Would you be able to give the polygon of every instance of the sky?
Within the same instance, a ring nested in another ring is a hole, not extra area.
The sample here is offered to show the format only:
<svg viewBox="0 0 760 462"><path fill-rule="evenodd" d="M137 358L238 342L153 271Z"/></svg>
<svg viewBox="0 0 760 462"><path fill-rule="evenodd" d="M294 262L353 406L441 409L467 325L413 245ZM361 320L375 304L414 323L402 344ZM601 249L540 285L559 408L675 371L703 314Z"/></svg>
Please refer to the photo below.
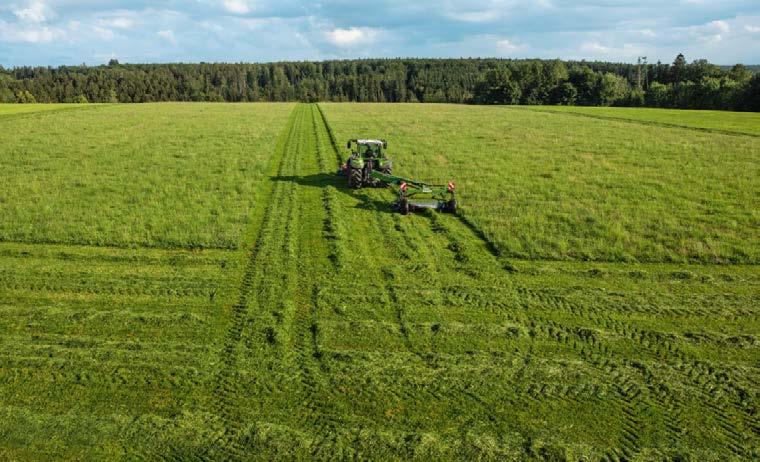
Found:
<svg viewBox="0 0 760 462"><path fill-rule="evenodd" d="M7 67L26 65L99 65L115 58L124 63L201 62L257 62L389 57L466 57L551 58L635 62L639 56L646 56L649 62L672 62L677 53L685 53L687 60L706 59L717 64L760 64L760 0L531 0L375 0L371 1L227 0L169 0L147 1L106 0L0 0L0 65Z"/></svg>

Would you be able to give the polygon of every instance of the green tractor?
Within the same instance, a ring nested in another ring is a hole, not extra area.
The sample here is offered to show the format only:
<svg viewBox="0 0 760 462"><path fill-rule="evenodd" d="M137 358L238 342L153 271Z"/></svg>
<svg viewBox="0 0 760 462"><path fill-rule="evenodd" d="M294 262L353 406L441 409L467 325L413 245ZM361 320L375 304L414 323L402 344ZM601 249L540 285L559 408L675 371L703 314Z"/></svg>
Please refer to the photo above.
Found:
<svg viewBox="0 0 760 462"><path fill-rule="evenodd" d="M349 188L357 189L365 186L378 187L383 187L387 184L372 175L373 172L379 172L387 175L391 175L392 165L392 161L386 157L385 151L387 144L386 140L370 139L352 139L347 142L347 148L352 152L344 165L342 165L340 173L346 176Z"/></svg>

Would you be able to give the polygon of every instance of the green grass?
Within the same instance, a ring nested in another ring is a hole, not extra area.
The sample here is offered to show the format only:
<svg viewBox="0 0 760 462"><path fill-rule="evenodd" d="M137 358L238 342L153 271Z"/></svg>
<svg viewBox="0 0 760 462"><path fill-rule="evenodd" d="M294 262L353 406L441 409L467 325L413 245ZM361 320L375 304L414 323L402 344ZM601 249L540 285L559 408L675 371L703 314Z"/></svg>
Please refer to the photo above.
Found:
<svg viewBox="0 0 760 462"><path fill-rule="evenodd" d="M614 119L619 119L670 126L679 126L704 130L760 136L760 114L722 111L642 108L594 107L568 106L525 106L524 109L585 115L594 117Z"/></svg>
<svg viewBox="0 0 760 462"><path fill-rule="evenodd" d="M591 261L758 263L760 259L757 230L760 226L760 169L760 139L725 135L498 107L442 105L323 105L340 141L358 136L387 137L396 172L429 181L457 180L464 215L483 230L507 257Z"/></svg>
<svg viewBox="0 0 760 462"><path fill-rule="evenodd" d="M205 426L190 432L212 431L207 408L213 397L213 368L226 330L240 262L235 252L212 250L197 252L154 250L129 250L21 244L0 244L0 360L0 458L7 460L57 460L104 459L144 451L141 446L157 428L164 428L166 436L186 430L171 427L179 418L196 419ZM134 431L135 438L124 439Z"/></svg>
<svg viewBox="0 0 760 462"><path fill-rule="evenodd" d="M326 121L315 105L296 105L261 163L246 226L233 250L129 249L34 243L0 243L0 430L0 459L21 460L292 460L296 459L449 460L752 460L760 456L757 412L760 350L759 271L756 265L651 263L506 258L495 253L468 209L472 196L462 196L465 217L431 212L402 216L389 210L390 191L382 189L349 190L334 173L343 153L335 152L328 124L341 133L332 116L344 110L362 114L362 105L325 105ZM417 128L438 120L435 111L463 111L471 108L441 106L416 112ZM446 155L447 171L465 179L459 153ZM411 118L406 106L391 106L401 121ZM415 166L399 154L398 173ZM242 110L236 105L214 105L221 113ZM173 124L172 120L156 119L155 132ZM429 135L422 129L415 144L426 143ZM390 144L400 154L402 144Z"/></svg>
<svg viewBox="0 0 760 462"><path fill-rule="evenodd" d="M268 104L254 105L172 104L116 105L60 112L40 112L28 117L0 120L0 128L8 135L0 148L0 166L6 180L0 186L0 241L42 242L119 246L235 248L247 223L249 213L257 200L253 193L260 180L274 141L293 106L288 104Z"/></svg>
<svg viewBox="0 0 760 462"><path fill-rule="evenodd" d="M96 107L101 105L73 104L62 104L57 103L53 104L0 104L0 117L12 115L25 114L48 111L53 111L67 109L72 109L88 107Z"/></svg>

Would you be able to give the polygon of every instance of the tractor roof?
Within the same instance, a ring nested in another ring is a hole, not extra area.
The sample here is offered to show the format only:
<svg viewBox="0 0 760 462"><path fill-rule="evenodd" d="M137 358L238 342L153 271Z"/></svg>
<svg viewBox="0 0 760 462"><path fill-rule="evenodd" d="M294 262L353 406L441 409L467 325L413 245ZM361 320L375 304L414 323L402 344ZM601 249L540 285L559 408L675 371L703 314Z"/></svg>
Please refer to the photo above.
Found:
<svg viewBox="0 0 760 462"><path fill-rule="evenodd" d="M382 145L383 141L382 140L372 139L358 139L357 138L356 143L362 145Z"/></svg>

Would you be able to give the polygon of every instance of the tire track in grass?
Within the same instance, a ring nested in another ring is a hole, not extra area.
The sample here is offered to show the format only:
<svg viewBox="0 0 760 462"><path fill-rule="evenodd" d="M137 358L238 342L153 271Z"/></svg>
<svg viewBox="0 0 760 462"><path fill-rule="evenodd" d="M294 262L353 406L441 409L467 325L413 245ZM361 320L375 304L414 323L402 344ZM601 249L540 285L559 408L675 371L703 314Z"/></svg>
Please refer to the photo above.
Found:
<svg viewBox="0 0 760 462"><path fill-rule="evenodd" d="M508 261L502 259L496 245L477 227L462 216L439 218L437 212L426 211L406 217L390 212L379 205L383 201L391 201L391 195L382 190L364 190L359 193L363 208L371 211L375 226L369 228L369 235L380 233L380 244L369 265L374 266L380 254L390 254L389 260L415 262L428 267L421 272L425 277L424 281L413 280L412 284L421 283L437 292L443 290L443 283L439 272L453 269L464 269L473 279L477 279L480 265L485 264L489 271L505 275L512 269ZM418 358L424 366L433 370L437 368L425 353L416 348L410 336L411 332L403 300L397 286L410 283L406 280L415 277L403 272L404 268L383 262L378 268L384 297L393 307L394 317L406 351ZM429 386L413 390L397 389L393 391L406 396L407 401L413 402L419 399L421 391L429 400L453 402L464 398L469 406L480 410L480 414L475 413L469 422L474 423L483 416L498 432L502 427L491 403L467 389L467 384L462 384L463 388L449 387L443 397ZM327 121L323 116L324 122L328 129L338 162L342 161L337 153L338 145ZM464 442L468 429L468 424L462 426ZM463 238L477 243L463 244ZM361 231L353 230L361 235Z"/></svg>
<svg viewBox="0 0 760 462"><path fill-rule="evenodd" d="M670 339L659 332L635 327L623 321L606 317L602 325L626 341L635 342L636 347L648 352L655 358L664 358L671 361L662 364L668 369L681 375L684 383L701 395L707 411L722 429L723 435L727 437L727 447L738 456L746 456L745 439L741 434L735 420L726 413L725 408L728 407L734 410L733 416L742 416L746 427L752 432L757 433L757 419L729 397L718 400L712 390L726 390L730 395L741 396L747 393L743 388L735 384L730 375L721 371L717 367L703 361L682 349L676 339ZM554 307L561 310L570 310L577 316L599 325L597 317L598 310L589 311L582 306L558 296L546 295L541 298L551 302ZM657 394L655 388L658 383L652 383L655 379L653 375L645 371L642 384L649 389L650 393L661 397L658 401L665 408L674 408L676 417L681 414L682 405L671 395ZM674 399L673 403L665 402L669 399ZM726 377L725 381L720 379L721 375Z"/></svg>
<svg viewBox="0 0 760 462"><path fill-rule="evenodd" d="M495 279L496 284L508 287L515 292L515 297L526 302L520 311L514 311L508 306L495 305L510 321L538 331L540 337L551 339L572 350L599 374L602 381L608 383L615 394L605 401L620 414L619 434L610 437L612 448L599 447L611 460L635 458L659 431L666 433L670 441L684 441L680 433L685 423L684 410L686 403L679 399L675 390L668 392L666 375L649 369L649 365L636 360L640 355L629 356L618 349L635 348L658 364L663 356L683 366L680 370L672 364L666 364L667 374L675 373L707 404L705 408L708 420L715 423L719 433L714 441L735 456L747 456L740 446L748 442L740 427L755 431L755 419L747 414L748 410L729 400L710 396L710 389L737 388L735 394L741 395L743 382L723 383L719 375L666 337L618 319L599 306L580 304L554 294L538 293L522 287L508 276L514 269L503 257L496 246L483 231L461 214L456 217L431 214L429 228L440 232L449 239L454 258L459 264L470 258L487 267L487 272L475 267L470 275L474 281L500 273ZM534 312L530 299L550 308L571 314L574 320L588 321L588 326L567 326L548 315ZM388 248L388 242L397 249L408 246L410 237L402 232L398 235L380 218L375 217L379 230L384 233L383 244ZM392 291L398 284L395 268L381 267L385 287ZM566 388L556 392L542 388L537 391L538 396L558 394L572 399L572 388ZM395 313L401 332L408 332L403 311ZM668 420L666 425L654 425L653 415ZM593 331L601 328L603 333L611 333L613 337L596 336ZM413 350L411 339L406 334L405 343L407 350ZM372 201L364 204L374 207L375 216L382 213ZM406 223L414 222L417 216L401 218ZM456 268L466 273L468 265L464 264ZM337 143L332 135L333 148L337 150ZM470 254L475 249L476 257ZM522 402L519 396L515 403Z"/></svg>
<svg viewBox="0 0 760 462"><path fill-rule="evenodd" d="M587 330L567 327L535 313L531 317L545 326L550 337L562 342L564 338L574 338L574 342L587 345L579 351L590 365L598 368L615 385L625 421L622 430L620 448L611 448L607 454L609 460L630 459L636 454L639 444L639 429L645 422L640 416L649 414L652 407L658 414L670 419L663 427L673 440L678 440L681 434L688 426L683 417L684 403L676 395L657 391L660 385L667 386L642 364L617 355L605 344L594 336L582 335ZM735 410L737 415L747 416L746 411L729 400L718 401L704 389L704 385L690 375L692 368L665 364L667 370L678 373L687 387L701 397L707 415L721 428L719 438L735 456L746 457L746 437L741 434L735 421L725 411L726 406ZM675 346L661 348L661 344L649 345L648 336L630 334L635 329L624 323L614 321L611 331L617 335L617 339L631 340L637 342L638 347L650 352L656 358L666 351L672 351L678 364L690 364L696 360ZM572 311L575 315L595 321L594 317L589 318L583 307L555 295L539 294L538 299L556 309ZM634 367L637 372L637 381L622 373L621 367ZM527 296L537 296L531 291L523 289L522 293ZM600 359L588 355L588 351L597 351ZM748 415L750 430L753 418ZM553 336L552 332L562 334Z"/></svg>
<svg viewBox="0 0 760 462"><path fill-rule="evenodd" d="M326 213L323 224L323 234L330 246L330 253L329 258L336 273L345 263L346 255L338 241L345 233L343 222L339 213L337 203L337 189L331 184L327 183L322 186L322 200ZM326 176L331 174L334 160L340 161L338 152L334 150L334 144L324 120L320 109L316 105L316 109L312 108L312 119L318 167L320 172ZM326 147L325 132L329 139L330 145Z"/></svg>
<svg viewBox="0 0 760 462"><path fill-rule="evenodd" d="M447 222L441 213L427 210L406 217L384 210L377 205L379 201L375 199L372 203L377 228L381 234L385 250L419 267L423 267L423 272L405 273L403 265L383 266L382 272L386 292L395 307L395 319L402 334L407 351L420 359L422 363L431 370L438 370L432 355L426 353L414 344L410 336L411 331L406 310L399 286L407 288L420 284L437 292L449 289L441 276L446 270L454 269L465 272L477 280L477 267L484 264L491 271L503 273L504 268L509 268L509 263L500 260L493 244L472 229L468 224L461 221L461 217L453 217ZM431 400L438 402L455 402L459 399L465 399L469 406L481 410L470 418L462 427L461 441L466 441L468 431L484 418L497 433L504 428L496 414L493 405L469 389L469 384L465 383L458 386L450 386L443 395L433 387L426 387L421 391ZM468 237L476 236L476 245L466 245L457 236L463 234ZM420 397L403 390L409 400L414 401ZM389 195L381 190L371 192L372 196ZM451 288L456 294L458 286ZM451 231L451 226L456 227L456 232Z"/></svg>
<svg viewBox="0 0 760 462"><path fill-rule="evenodd" d="M349 242L342 242L352 247L352 254L359 257L363 262L360 273L365 275L363 280L374 281L373 286L379 289L380 300L377 306L384 307L390 311L396 323L404 350L420 360L421 365L429 367L427 359L424 354L416 349L410 336L410 328L406 320L404 304L397 287L406 282L396 265L391 266L385 262L395 260L410 261L416 255L433 266L427 247L418 245L407 233L411 232L415 233L415 238L421 229L409 228L401 230L398 215L389 213L378 206L377 195L382 191L373 191L368 189L359 191L353 194L360 202L359 214L363 215L360 222L354 222L351 232L352 236L362 236L361 243L356 247ZM414 402L420 399L420 392L429 401L439 402L442 398L430 387L406 387L396 383L389 390L396 400L404 402ZM341 161L337 145L326 120L319 110L321 124L328 133L337 168ZM345 261L349 266L341 267L337 278L348 281L354 281L351 270L356 261ZM325 164L329 165L330 155L325 155ZM360 284L355 290L360 291L364 289ZM390 401L386 395L383 400ZM349 206L343 205L347 211ZM344 257L350 259L350 254Z"/></svg>
<svg viewBox="0 0 760 462"><path fill-rule="evenodd" d="M319 346L320 329L318 319L318 293L324 279L332 273L328 270L336 263L330 256L335 250L324 239L325 228L329 215L328 207L334 210L331 197L327 196L325 185L320 179L322 175L328 175L322 154L316 107L308 105L308 124L303 128L299 146L299 161L293 173L299 178L316 178L313 184L300 184L297 188L299 193L297 207L300 234L295 242L297 258L292 273L298 275L298 284L293 288L295 311L293 319L292 360L299 377L302 408L301 424L315 439L310 450L313 457L324 458L335 457L337 449L333 437L343 424L338 399L324 371L326 367L322 361L322 353Z"/></svg>
<svg viewBox="0 0 760 462"><path fill-rule="evenodd" d="M250 249L247 255L236 303L232 306L231 321L220 357L221 368L216 378L215 403L216 410L224 424L224 434L209 449L213 454L204 454L205 458L242 459L245 454L238 441L245 424L237 408L238 404L236 399L241 392L238 363L244 327L247 327L249 304L259 289L255 286L267 266L267 261L262 261L262 253L271 243L271 229L277 216L277 206L283 202L283 196L288 194L287 187L284 183L275 183L271 178L264 181L258 194L261 207L254 221L255 225L251 232ZM301 108L296 106L276 148L269 171L271 177L282 171L293 152L293 147L300 123Z"/></svg>

